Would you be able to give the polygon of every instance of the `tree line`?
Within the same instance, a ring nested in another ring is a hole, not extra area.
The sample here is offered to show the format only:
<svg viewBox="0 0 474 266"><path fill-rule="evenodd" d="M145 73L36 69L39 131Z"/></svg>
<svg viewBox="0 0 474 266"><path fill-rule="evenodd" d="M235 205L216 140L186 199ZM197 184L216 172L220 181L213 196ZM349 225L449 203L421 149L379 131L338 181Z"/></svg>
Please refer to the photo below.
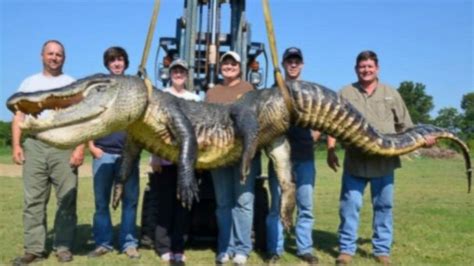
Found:
<svg viewBox="0 0 474 266"><path fill-rule="evenodd" d="M0 121L0 147L11 146L11 122L8 122Z"/></svg>
<svg viewBox="0 0 474 266"><path fill-rule="evenodd" d="M437 115L435 118L431 118L430 113L434 108L433 97L427 94L425 90L425 85L421 83L415 83L411 81L405 81L400 84L398 90L406 104L414 123L431 124L448 129L460 136L464 140L467 142L471 149L474 149L474 91L463 95L460 105L462 112L459 112L457 108L453 107L446 107L439 110ZM11 146L11 122L0 121L0 147Z"/></svg>
<svg viewBox="0 0 474 266"><path fill-rule="evenodd" d="M466 142L472 150L474 147L474 91L463 95L460 105L461 111L460 113L456 107L446 107L439 110L437 115L435 118L431 118L429 113L433 110L434 106L433 101L433 97L425 93L425 85L421 83L415 83L410 81L406 81L401 83L398 89L401 96L404 100L414 123L417 124L433 124L440 127L446 128L453 132Z"/></svg>

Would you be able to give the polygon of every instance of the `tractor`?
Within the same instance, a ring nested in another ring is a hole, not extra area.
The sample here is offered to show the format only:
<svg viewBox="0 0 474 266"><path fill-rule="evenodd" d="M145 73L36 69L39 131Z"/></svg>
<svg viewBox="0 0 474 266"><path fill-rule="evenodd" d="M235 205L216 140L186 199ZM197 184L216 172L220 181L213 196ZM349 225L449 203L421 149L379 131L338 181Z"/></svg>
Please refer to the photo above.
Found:
<svg viewBox="0 0 474 266"><path fill-rule="evenodd" d="M176 20L176 32L174 37L161 37L156 52L154 65L155 87L168 87L170 82L169 67L173 59L180 58L186 61L189 66L188 81L186 88L204 98L205 92L220 81L219 70L219 59L221 55L230 50L237 52L242 60L242 79L252 84L257 90L267 85L268 61L264 43L251 41L251 25L245 18L245 0L184 0L183 15ZM199 180L200 196L200 201L194 203L191 212L191 223L188 235L188 245L210 245L215 246L218 231L215 213L216 205L212 180L209 171L200 171L196 173ZM256 181L255 192L253 237L255 250L266 251L266 230L265 221L269 206L268 193L264 185L265 177L259 176ZM156 217L161 214L155 210L158 203L155 192L149 184L145 189L141 221L141 235L140 240L143 247L152 248L156 223ZM259 58L263 58L265 69L260 67ZM156 177L154 173L149 173L149 181ZM229 27L229 31L221 30L226 23Z"/></svg>

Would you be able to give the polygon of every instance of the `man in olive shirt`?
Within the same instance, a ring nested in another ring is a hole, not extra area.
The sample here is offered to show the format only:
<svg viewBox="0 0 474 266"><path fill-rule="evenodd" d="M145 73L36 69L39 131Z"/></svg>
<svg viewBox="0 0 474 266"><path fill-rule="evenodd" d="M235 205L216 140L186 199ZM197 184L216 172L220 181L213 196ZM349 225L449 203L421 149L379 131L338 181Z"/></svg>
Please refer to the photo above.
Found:
<svg viewBox="0 0 474 266"><path fill-rule="evenodd" d="M373 233L372 242L374 255L377 261L385 265L390 264L390 252L393 239L393 216L392 212L393 202L394 170L402 166L399 157L385 157L365 154L360 150L351 146L346 148L343 170L340 204L339 246L340 253L335 263L340 265L349 264L356 251L357 230L359 223L359 215L362 205L364 189L369 182L371 186L371 196L373 208ZM357 56L355 70L359 81L343 88L339 93L341 97L347 99L365 118L369 123L382 133L395 133L400 130L412 126L413 124L405 104L400 95L395 89L379 82L378 77L379 68L377 55L371 51L363 51ZM335 172L339 165L337 157L334 151L335 139L328 137L328 164ZM433 137L426 137L427 145L432 145L436 142Z"/></svg>

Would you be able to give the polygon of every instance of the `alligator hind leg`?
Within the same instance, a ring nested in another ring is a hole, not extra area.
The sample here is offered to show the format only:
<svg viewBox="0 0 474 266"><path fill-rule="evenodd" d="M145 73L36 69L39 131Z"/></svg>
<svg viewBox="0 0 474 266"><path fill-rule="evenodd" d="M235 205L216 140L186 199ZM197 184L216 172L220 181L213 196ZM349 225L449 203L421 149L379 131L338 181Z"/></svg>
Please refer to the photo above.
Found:
<svg viewBox="0 0 474 266"><path fill-rule="evenodd" d="M292 178L292 171L290 157L290 146L286 138L282 136L276 139L268 146L265 149L273 164L275 172L278 178L279 184L282 192L281 197L280 212L282 223L287 230L289 230L292 224L292 218L296 203L295 192L295 185Z"/></svg>
<svg viewBox="0 0 474 266"><path fill-rule="evenodd" d="M257 148L257 137L259 126L256 112L240 105L234 105L230 110L231 118L235 124L237 133L243 140L243 147L242 156L240 164L240 180L242 184L245 183L247 177L250 171L250 167L252 160L255 155Z"/></svg>

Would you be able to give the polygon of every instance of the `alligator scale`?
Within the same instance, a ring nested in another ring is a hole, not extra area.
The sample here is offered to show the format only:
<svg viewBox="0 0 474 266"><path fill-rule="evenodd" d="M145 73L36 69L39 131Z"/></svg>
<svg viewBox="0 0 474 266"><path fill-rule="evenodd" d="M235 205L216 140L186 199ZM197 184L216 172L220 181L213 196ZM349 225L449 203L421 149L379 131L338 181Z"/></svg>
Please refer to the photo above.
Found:
<svg viewBox="0 0 474 266"><path fill-rule="evenodd" d="M288 110L280 91L275 88L249 92L231 105L222 105L187 101L148 86L142 79L134 76L112 76L99 74L81 79L70 85L56 89L31 93L16 93L7 100L7 107L13 111L19 110L31 116L27 116L21 127L46 143L62 148L72 147L78 144L107 135L115 131L124 130L128 132L121 173L122 181L126 179L133 163L143 148L178 165L178 186L177 195L184 204L190 205L197 196L197 185L194 175L194 168L209 169L240 162L242 178L246 176L251 160L258 149L264 149L272 160L282 189L281 217L285 225L289 227L295 202L289 155L289 146L284 136L291 124L324 132L344 142L358 147L368 153L389 156L395 156L405 154L425 145L424 136L429 134L437 138L449 139L460 145L466 164L469 191L471 186L472 169L467 146L450 131L429 125L418 125L398 134L382 134L369 125L358 111L332 91L314 83L300 81L288 82L287 86L291 96L292 110ZM51 109L51 115L44 119L35 117L45 109Z"/></svg>

